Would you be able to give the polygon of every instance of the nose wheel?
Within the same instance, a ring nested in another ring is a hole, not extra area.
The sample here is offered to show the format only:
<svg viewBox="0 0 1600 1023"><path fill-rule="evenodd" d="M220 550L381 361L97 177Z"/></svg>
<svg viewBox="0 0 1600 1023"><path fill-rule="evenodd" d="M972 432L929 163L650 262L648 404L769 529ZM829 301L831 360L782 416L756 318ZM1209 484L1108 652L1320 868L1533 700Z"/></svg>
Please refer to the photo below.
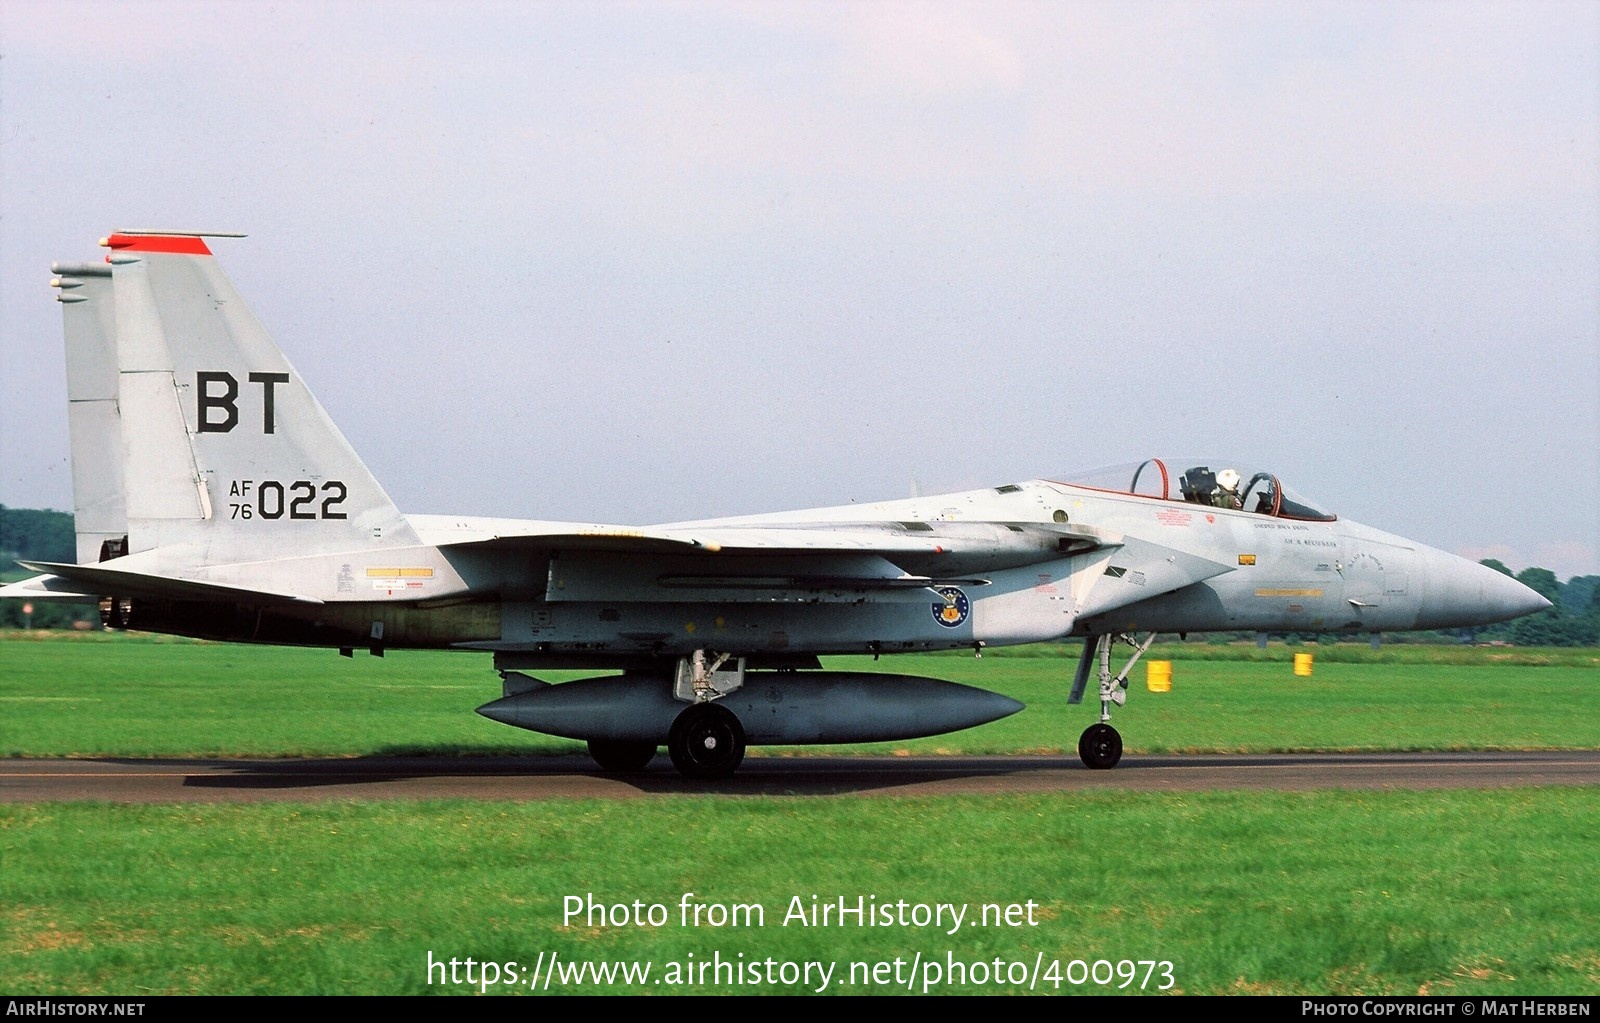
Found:
<svg viewBox="0 0 1600 1023"><path fill-rule="evenodd" d="M746 747L745 733L736 715L717 703L692 704L680 713L671 727L668 738L668 751L674 765L683 776L698 779L718 779L730 776L742 762Z"/></svg>
<svg viewBox="0 0 1600 1023"><path fill-rule="evenodd" d="M1101 770L1113 768L1120 760L1122 752L1122 739L1116 729L1107 723L1101 722L1090 726L1080 736L1078 747L1080 758L1087 768Z"/></svg>

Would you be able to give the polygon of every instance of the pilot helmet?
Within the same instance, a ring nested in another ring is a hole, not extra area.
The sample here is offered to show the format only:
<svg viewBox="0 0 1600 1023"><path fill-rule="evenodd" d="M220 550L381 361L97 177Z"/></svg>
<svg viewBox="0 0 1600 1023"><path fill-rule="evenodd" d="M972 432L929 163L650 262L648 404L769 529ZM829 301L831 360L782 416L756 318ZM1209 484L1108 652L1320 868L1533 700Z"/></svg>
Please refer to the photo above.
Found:
<svg viewBox="0 0 1600 1023"><path fill-rule="evenodd" d="M1240 475L1234 468L1225 468L1218 473L1217 482L1222 489L1228 491L1236 491L1241 479Z"/></svg>

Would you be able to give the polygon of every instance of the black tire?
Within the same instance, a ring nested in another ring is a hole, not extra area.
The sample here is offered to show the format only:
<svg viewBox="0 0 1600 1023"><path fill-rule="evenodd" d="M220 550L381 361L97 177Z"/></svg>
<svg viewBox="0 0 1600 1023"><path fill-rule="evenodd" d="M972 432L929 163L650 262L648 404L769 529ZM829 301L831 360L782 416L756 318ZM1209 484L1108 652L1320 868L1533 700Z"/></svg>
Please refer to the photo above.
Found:
<svg viewBox="0 0 1600 1023"><path fill-rule="evenodd" d="M1079 756L1086 767L1096 770L1112 769L1120 760L1122 752L1122 741L1119 733L1110 725L1102 722L1091 726L1084 731L1079 740Z"/></svg>
<svg viewBox="0 0 1600 1023"><path fill-rule="evenodd" d="M589 740L587 744L590 756L602 770L615 773L633 773L643 771L657 753L657 745L651 742L622 740Z"/></svg>
<svg viewBox="0 0 1600 1023"><path fill-rule="evenodd" d="M703 703L688 707L678 715L671 728L668 740L669 755L678 771L686 777L698 779L719 779L731 776L743 760L746 747L745 733L736 715L725 708L713 703Z"/></svg>

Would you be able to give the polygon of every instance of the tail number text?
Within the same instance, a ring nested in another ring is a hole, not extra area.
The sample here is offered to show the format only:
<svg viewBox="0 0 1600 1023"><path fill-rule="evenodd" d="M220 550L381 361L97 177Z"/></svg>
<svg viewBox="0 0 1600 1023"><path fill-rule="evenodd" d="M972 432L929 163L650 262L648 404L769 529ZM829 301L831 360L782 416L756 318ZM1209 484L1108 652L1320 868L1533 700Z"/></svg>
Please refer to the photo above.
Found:
<svg viewBox="0 0 1600 1023"><path fill-rule="evenodd" d="M347 487L343 482L334 480L323 481L319 486L311 481L301 480L288 483L275 480L235 480L229 485L231 519L344 520L348 515L340 509L347 496Z"/></svg>

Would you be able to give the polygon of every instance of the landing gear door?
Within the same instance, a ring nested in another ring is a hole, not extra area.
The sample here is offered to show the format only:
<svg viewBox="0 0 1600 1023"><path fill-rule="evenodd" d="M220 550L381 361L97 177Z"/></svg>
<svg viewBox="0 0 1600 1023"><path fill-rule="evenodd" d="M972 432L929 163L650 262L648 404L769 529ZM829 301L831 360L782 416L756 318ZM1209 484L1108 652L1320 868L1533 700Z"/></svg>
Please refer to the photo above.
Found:
<svg viewBox="0 0 1600 1023"><path fill-rule="evenodd" d="M723 655L710 655L705 651L697 651L695 656L679 658L674 679L674 698L691 703L708 702L722 697L740 688L744 682L746 658Z"/></svg>

